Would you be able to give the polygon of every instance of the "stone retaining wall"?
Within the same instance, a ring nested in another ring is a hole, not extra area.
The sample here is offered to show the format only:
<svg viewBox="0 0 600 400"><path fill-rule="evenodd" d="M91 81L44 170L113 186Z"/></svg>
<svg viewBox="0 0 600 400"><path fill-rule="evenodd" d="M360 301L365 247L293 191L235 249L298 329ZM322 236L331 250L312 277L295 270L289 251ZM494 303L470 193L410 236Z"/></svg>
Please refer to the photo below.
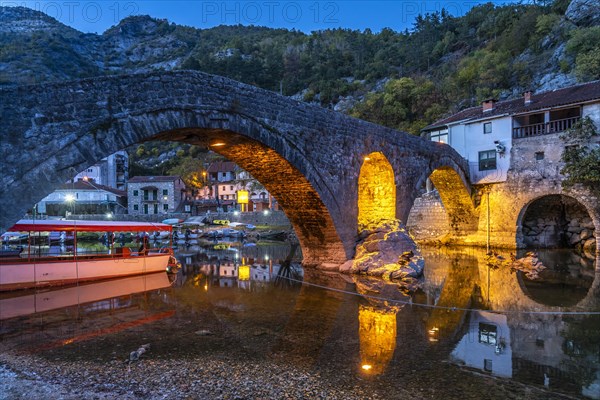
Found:
<svg viewBox="0 0 600 400"><path fill-rule="evenodd" d="M425 193L420 197L416 199L412 209L407 220L406 226L413 237L417 240L435 239L450 233L448 216L437 190Z"/></svg>

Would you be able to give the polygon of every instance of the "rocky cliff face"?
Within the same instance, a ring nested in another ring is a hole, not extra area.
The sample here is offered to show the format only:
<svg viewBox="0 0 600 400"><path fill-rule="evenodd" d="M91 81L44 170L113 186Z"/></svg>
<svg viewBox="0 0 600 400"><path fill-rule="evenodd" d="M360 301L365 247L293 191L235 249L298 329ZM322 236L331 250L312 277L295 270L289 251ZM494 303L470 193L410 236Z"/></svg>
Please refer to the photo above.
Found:
<svg viewBox="0 0 600 400"><path fill-rule="evenodd" d="M567 10L565 15L567 19L580 26L591 26L600 24L600 2L597 0L572 0Z"/></svg>
<svg viewBox="0 0 600 400"><path fill-rule="evenodd" d="M101 35L81 33L40 12L22 7L0 7L0 45L3 49L0 53L0 85L15 84L31 84L52 81L82 78L117 73L132 73L160 69L169 70L179 67L194 45L193 40L186 42L175 34L175 26L164 20L160 20L145 16L139 16L127 18ZM193 36L198 34L199 30L188 28Z"/></svg>

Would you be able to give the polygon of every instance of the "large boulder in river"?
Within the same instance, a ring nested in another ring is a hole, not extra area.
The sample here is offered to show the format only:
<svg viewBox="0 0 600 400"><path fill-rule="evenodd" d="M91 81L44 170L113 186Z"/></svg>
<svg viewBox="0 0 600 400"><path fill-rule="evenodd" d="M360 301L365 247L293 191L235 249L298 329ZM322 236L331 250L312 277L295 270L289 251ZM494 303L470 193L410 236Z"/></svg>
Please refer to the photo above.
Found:
<svg viewBox="0 0 600 400"><path fill-rule="evenodd" d="M414 285L415 281L423 274L424 260L416 244L403 225L398 221L385 221L362 232L360 236L362 240L357 246L354 260L349 261L341 266L340 272L358 274L394 280L404 281L408 284Z"/></svg>
<svg viewBox="0 0 600 400"><path fill-rule="evenodd" d="M600 24L600 1L596 0L572 0L565 14L566 18L579 26L591 26Z"/></svg>

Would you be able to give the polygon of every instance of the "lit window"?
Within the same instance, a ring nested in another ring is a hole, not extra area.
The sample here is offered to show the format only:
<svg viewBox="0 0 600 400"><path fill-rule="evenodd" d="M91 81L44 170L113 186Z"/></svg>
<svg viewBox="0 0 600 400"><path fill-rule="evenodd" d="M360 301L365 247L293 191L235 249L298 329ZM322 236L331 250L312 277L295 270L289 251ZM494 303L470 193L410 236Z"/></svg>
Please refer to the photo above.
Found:
<svg viewBox="0 0 600 400"><path fill-rule="evenodd" d="M479 323L479 342L485 344L496 345L497 341L497 328L495 325L484 323Z"/></svg>
<svg viewBox="0 0 600 400"><path fill-rule="evenodd" d="M430 140L435 142L448 143L448 130L446 129L442 129L444 130L434 131L430 132Z"/></svg>
<svg viewBox="0 0 600 400"><path fill-rule="evenodd" d="M479 152L479 171L492 170L496 169L496 150L485 151Z"/></svg>
<svg viewBox="0 0 600 400"><path fill-rule="evenodd" d="M490 122L485 122L483 126L483 132L484 134L488 134L492 133L492 123Z"/></svg>

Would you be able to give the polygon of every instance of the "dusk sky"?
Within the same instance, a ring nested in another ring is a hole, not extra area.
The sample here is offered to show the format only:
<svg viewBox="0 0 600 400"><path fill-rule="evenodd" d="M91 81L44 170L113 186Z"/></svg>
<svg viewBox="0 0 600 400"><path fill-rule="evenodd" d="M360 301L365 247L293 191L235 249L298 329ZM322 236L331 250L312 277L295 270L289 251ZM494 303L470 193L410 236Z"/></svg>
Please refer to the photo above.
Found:
<svg viewBox="0 0 600 400"><path fill-rule="evenodd" d="M444 7L453 15L462 15L475 5L485 3L483 0L455 0L363 1L355 0L333 1L287 1L283 0L245 1L205 1L201 0L171 1L146 0L142 1L42 1L0 0L0 6L24 6L41 11L80 31L101 33L124 18L130 15L149 15L153 17L167 19L178 24L202 28L207 28L223 24L255 25L293 29L307 32L338 27L363 30L369 28L375 32L387 27L399 31L411 28L417 15L439 11ZM508 0L495 0L496 4L510 3Z"/></svg>

